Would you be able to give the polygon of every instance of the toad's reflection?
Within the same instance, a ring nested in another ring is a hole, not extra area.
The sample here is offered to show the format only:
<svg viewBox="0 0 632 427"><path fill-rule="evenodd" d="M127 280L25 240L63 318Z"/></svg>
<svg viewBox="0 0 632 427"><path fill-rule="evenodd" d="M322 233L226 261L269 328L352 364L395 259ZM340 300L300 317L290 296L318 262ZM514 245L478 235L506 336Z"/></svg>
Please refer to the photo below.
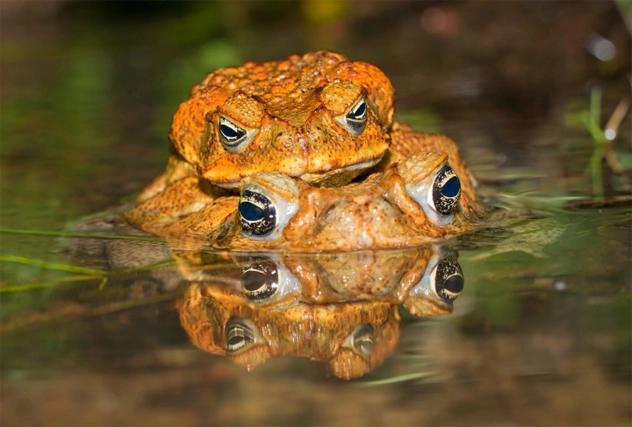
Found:
<svg viewBox="0 0 632 427"><path fill-rule="evenodd" d="M275 255L264 258L231 258L231 265L218 271L217 266L198 266L180 257L180 269L191 282L179 305L181 323L196 346L210 353L222 355L251 370L273 356L292 355L326 362L334 375L346 379L362 376L381 364L392 352L400 338L400 321L399 306L403 305L411 314L420 317L430 317L452 312L453 301L463 289L463 275L455 255L446 255L441 249L421 248L415 250L343 253L315 255Z"/></svg>

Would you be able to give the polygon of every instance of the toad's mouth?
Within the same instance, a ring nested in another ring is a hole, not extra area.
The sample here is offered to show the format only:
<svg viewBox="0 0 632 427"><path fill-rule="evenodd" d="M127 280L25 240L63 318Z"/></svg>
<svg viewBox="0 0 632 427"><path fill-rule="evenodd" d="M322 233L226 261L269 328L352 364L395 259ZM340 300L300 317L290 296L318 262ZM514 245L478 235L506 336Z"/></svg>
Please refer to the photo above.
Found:
<svg viewBox="0 0 632 427"><path fill-rule="evenodd" d="M343 185L349 182L361 173L377 164L382 160L382 155L380 157L373 159L326 171L319 173L307 173L300 176L301 179L311 184L330 186L334 186Z"/></svg>
<svg viewBox="0 0 632 427"><path fill-rule="evenodd" d="M334 186L343 185L347 183L364 171L376 165L382 160L382 156L376 158L356 163L342 167L328 170L321 172L310 172L299 176L299 178L311 184L330 186ZM235 189L239 188L241 179L227 182L216 182L215 185L227 189Z"/></svg>

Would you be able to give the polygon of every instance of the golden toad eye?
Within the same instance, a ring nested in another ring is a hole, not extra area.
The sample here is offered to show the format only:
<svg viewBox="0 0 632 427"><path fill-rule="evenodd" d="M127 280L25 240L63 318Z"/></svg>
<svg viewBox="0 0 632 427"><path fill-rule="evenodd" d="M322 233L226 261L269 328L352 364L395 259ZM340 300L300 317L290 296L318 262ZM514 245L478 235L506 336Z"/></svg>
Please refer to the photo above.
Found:
<svg viewBox="0 0 632 427"><path fill-rule="evenodd" d="M347 113L343 115L334 118L339 124L353 136L357 136L361 134L366 125L368 116L368 106L363 96L355 103L354 103Z"/></svg>
<svg viewBox="0 0 632 427"><path fill-rule="evenodd" d="M239 153L251 142L258 131L257 129L247 129L238 125L224 116L220 116L218 124L218 132L222 144L227 151L234 153Z"/></svg>

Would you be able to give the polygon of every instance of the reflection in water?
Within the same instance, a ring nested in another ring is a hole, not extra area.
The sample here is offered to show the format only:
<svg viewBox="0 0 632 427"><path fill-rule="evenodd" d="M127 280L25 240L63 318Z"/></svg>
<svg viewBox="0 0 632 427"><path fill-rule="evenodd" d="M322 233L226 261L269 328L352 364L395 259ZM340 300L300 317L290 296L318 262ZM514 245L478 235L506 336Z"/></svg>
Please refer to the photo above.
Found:
<svg viewBox="0 0 632 427"><path fill-rule="evenodd" d="M181 324L195 346L207 352L228 358L250 370L274 356L291 355L326 362L334 375L346 379L360 377L371 371L390 356L400 339L400 306L413 317L427 318L451 313L454 301L464 289L464 278L454 250L436 245L406 249L309 254L289 253L251 253L177 250L157 241L79 239L71 245L76 257L83 260L94 259L91 265L107 264L108 268L132 271L141 268L144 274L133 275L133 282L129 286L133 294L152 292L168 292L184 288L177 305ZM93 217L76 228L81 232L100 230L111 226L110 232L134 232L116 216ZM173 256L177 265L169 263L160 268L146 266L159 266Z"/></svg>
<svg viewBox="0 0 632 427"><path fill-rule="evenodd" d="M400 339L400 305L416 317L431 317L452 312L452 302L463 289L464 279L455 254L448 254L438 247L425 247L402 251L359 252L311 255L279 254L264 256L230 256L227 264L201 264L184 256L178 256L179 269L190 282L178 305L181 323L195 345L204 351L226 357L250 370L274 356L291 355L326 362L334 375L346 379L359 377L371 371L390 355Z"/></svg>

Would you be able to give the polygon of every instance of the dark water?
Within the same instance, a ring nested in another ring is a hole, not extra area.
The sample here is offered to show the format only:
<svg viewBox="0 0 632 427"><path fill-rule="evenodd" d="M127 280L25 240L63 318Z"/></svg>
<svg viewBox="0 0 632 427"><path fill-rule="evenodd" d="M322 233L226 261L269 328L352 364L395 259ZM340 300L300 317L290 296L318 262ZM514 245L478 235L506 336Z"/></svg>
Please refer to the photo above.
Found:
<svg viewBox="0 0 632 427"><path fill-rule="evenodd" d="M592 112L602 127L621 100L630 97L630 33L623 21L625 2L465 2L456 4L404 2L312 2L137 3L0 2L1 275L0 306L2 425L628 425L632 422L631 245L629 179L590 162L599 147L585 122ZM459 142L494 212L481 231L442 245L407 250L312 256L282 254L241 256L228 253L172 253L161 242L117 230L99 231L114 238L66 235L79 219L127 201L164 167L170 116L191 85L212 68L325 48L381 66L396 86L398 116L419 130L445 133ZM612 146L624 169L632 167L629 115Z"/></svg>

